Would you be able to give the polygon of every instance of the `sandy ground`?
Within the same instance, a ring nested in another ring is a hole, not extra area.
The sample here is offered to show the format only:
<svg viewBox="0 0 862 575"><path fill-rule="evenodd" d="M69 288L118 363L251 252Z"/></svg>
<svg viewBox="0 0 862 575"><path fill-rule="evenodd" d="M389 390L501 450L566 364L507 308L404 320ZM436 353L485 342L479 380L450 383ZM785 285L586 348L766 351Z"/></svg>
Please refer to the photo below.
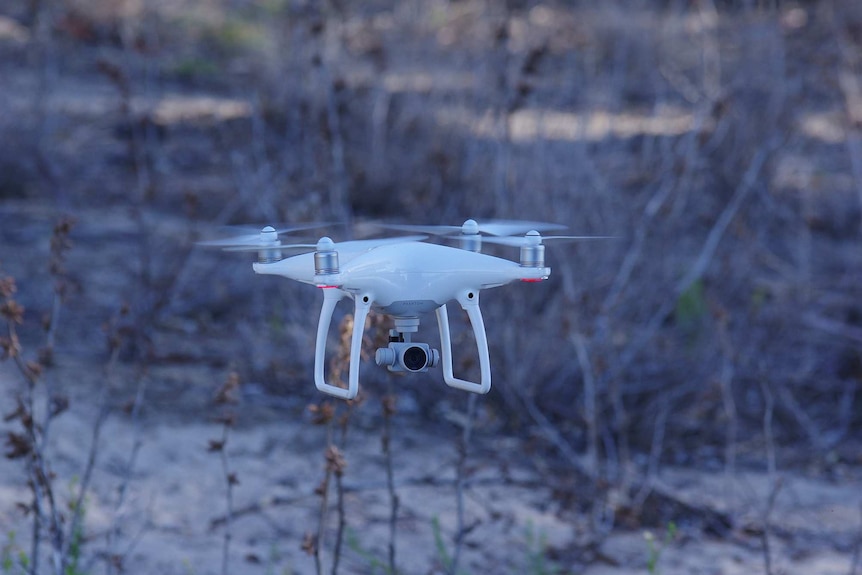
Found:
<svg viewBox="0 0 862 575"><path fill-rule="evenodd" d="M730 495L726 474L663 467L657 483L686 500L726 512L732 497L737 527L729 536L718 539L682 523L671 540L662 529L616 528L591 552L585 551L589 535L585 515L564 507L554 489L573 484L563 476L550 480L540 472L525 441L494 434L479 416L468 462L470 482L464 492L465 523L471 528L465 540L460 573L582 573L590 575L647 573L653 557L657 573L744 574L765 572L761 533L770 483L766 473L738 472ZM91 490L86 499L84 572L97 573L105 569L99 559L106 552L123 555L127 573L202 574L221 573L225 533L226 483L220 455L207 450L210 441L221 439L222 427L203 414L182 418L150 412L136 422L123 414L109 416L103 428ZM314 560L300 549L305 533L318 531L321 499L313 492L323 478L326 427L314 426L300 403L276 408L259 408L260 398L245 397L235 409L240 419L228 439L228 465L240 482L234 488L228 572L236 574L315 573ZM403 573L443 573L457 520L455 480L459 431L456 425L422 426L417 414L397 413L393 425L394 472L400 504L397 521L396 556ZM862 485L851 477L812 479L796 473L781 473L782 483L771 517L772 573L848 575L859 540ZM348 465L344 476L346 528L340 567L342 573L386 573L390 506L380 437L383 420L371 405L350 426L343 451ZM50 455L57 477L55 485L64 500L79 479L90 446L96 409L82 400L53 423ZM29 499L21 462L4 459L0 461L0 528L6 547L26 547L30 525L15 503ZM330 564L338 519L332 490L323 551L324 564ZM8 362L0 369L0 395L9 398L18 383ZM106 534L114 529L119 535L110 543ZM137 444L132 467L127 466Z"/></svg>

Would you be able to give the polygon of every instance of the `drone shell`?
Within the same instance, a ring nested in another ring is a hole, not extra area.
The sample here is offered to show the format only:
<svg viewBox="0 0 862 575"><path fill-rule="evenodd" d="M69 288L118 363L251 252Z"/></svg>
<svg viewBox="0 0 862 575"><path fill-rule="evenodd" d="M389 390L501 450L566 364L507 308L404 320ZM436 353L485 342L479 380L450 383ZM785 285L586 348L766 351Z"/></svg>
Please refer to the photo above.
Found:
<svg viewBox="0 0 862 575"><path fill-rule="evenodd" d="M452 247L415 241L391 243L357 251L337 247L341 263L338 273L315 274L314 253L302 254L271 263L254 263L256 273L279 275L320 287L338 288L353 295L362 294L373 300L375 309L391 315L406 316L433 311L465 290L478 290L503 285L515 280L540 281L548 277L551 269L543 267L524 267L513 261Z"/></svg>

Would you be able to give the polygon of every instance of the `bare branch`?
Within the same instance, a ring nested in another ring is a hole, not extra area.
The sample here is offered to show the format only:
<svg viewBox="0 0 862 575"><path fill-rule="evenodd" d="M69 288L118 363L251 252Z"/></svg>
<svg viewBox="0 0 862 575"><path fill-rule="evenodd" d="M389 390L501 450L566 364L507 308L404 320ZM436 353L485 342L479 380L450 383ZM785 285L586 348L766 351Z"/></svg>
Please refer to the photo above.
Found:
<svg viewBox="0 0 862 575"><path fill-rule="evenodd" d="M590 477L595 480L599 475L598 462L598 431L596 397L596 384L584 337L581 333L575 333L570 338L575 348L583 377L584 387L584 402L585 416L587 423L588 438L587 447L587 463Z"/></svg>
<svg viewBox="0 0 862 575"><path fill-rule="evenodd" d="M615 376L623 372L633 361L674 309L679 297L704 275L728 227L738 212L743 202L754 188L758 178L767 160L779 145L778 138L773 138L760 148L750 163L739 185L707 236L697 257L686 273L676 284L673 291L648 321L646 326L622 353L614 371Z"/></svg>
<svg viewBox="0 0 862 575"><path fill-rule="evenodd" d="M466 473L466 464L476 411L477 395L469 392L467 400L467 409L458 450L458 460L456 466L456 504L457 508L455 542L451 563L449 567L449 575L457 575L464 538L467 530L465 518L464 501L464 492L467 480Z"/></svg>

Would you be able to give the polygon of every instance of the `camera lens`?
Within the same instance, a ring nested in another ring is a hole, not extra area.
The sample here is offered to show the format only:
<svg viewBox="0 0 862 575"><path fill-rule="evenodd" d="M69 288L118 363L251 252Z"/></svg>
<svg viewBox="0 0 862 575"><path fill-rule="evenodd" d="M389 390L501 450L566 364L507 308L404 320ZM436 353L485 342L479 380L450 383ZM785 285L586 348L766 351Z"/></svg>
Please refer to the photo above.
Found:
<svg viewBox="0 0 862 575"><path fill-rule="evenodd" d="M403 362L405 368L411 371L419 371L426 367L428 357L426 352L422 347L416 346L412 346L404 350L402 358Z"/></svg>

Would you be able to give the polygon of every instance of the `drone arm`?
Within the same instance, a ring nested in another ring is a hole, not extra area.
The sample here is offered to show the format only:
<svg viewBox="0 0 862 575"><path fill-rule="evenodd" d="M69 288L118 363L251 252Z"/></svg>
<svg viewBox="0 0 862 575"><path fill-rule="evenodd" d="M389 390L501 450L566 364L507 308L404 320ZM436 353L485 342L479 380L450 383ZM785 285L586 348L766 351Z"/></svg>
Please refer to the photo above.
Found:
<svg viewBox="0 0 862 575"><path fill-rule="evenodd" d="M473 330L478 349L481 375L481 383L472 382L454 377L453 370L453 360L447 308L445 304L436 309L440 334L444 381L451 387L475 393L486 394L490 390L491 382L490 360L486 334L478 300L478 290L465 292L457 298L460 305L466 311Z"/></svg>
<svg viewBox="0 0 862 575"><path fill-rule="evenodd" d="M356 295L355 302L354 324L351 341L348 385L346 389L326 382L325 373L325 357L326 343L333 313L337 303L346 295L339 289L324 289L324 300L319 321L316 345L314 374L316 388L325 393L344 399L352 399L357 395L359 386L359 368L361 360L361 347L364 330L365 321L371 306L371 297Z"/></svg>

